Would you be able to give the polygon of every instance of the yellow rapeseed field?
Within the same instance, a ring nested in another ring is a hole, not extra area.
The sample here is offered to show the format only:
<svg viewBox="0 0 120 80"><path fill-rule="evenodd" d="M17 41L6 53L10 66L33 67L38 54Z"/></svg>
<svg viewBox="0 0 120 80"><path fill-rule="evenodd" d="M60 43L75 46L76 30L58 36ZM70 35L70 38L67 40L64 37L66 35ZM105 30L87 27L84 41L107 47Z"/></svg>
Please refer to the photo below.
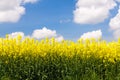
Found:
<svg viewBox="0 0 120 80"><path fill-rule="evenodd" d="M120 76L119 66L120 60L120 40L111 42L107 42L103 40L97 40L93 39L83 40L81 39L76 42L71 41L67 40L64 40L60 42L55 41L54 37L50 39L46 38L45 40L37 40L30 38L28 38L22 39L20 35L16 38L9 38L9 36L6 36L6 38L0 38L0 70L1 68L0 74L1 80L7 79L10 80L55 80L62 80L60 79L67 80L88 80L87 78L93 79L98 80L105 79L109 80L110 77L111 79L112 80L119 80ZM90 78L90 74L92 77Z"/></svg>

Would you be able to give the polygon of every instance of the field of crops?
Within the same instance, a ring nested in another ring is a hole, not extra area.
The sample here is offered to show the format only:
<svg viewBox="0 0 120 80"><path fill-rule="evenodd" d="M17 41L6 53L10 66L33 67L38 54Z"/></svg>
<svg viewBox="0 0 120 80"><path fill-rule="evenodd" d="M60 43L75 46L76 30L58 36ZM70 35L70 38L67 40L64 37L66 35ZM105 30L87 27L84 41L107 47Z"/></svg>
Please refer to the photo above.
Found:
<svg viewBox="0 0 120 80"><path fill-rule="evenodd" d="M106 41L101 40L97 41L94 39L86 40L82 40L82 39L76 42L69 41L65 40L60 42L56 42L54 38L50 39L40 40L41 41L28 38L25 38L23 41L19 35L17 38L11 39L7 37L5 38L0 38L0 80L120 80L120 40L119 40L115 42L111 42L107 43Z"/></svg>

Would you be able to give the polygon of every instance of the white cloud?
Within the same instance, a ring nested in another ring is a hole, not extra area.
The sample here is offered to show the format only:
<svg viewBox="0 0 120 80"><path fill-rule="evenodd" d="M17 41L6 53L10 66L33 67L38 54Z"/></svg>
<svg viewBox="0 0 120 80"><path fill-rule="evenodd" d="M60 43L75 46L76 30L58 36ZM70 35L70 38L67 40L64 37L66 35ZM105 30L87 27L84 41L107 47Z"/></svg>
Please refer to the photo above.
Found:
<svg viewBox="0 0 120 80"><path fill-rule="evenodd" d="M111 30L115 30L120 28L120 8L118 11L118 14L110 20L109 25Z"/></svg>
<svg viewBox="0 0 120 80"><path fill-rule="evenodd" d="M56 37L55 40L59 42L65 39L64 38L64 37L60 35L61 36Z"/></svg>
<svg viewBox="0 0 120 80"><path fill-rule="evenodd" d="M33 31L32 35L27 35L27 36L22 32L15 32L8 34L9 36L9 38L17 38L18 35L21 35L22 39L27 38L25 37L34 38L40 40L41 39L50 38L54 37L56 41L60 41L59 42L65 39L64 38L62 35L57 34L55 30L51 30L46 28L46 27L41 28L43 29L37 29Z"/></svg>
<svg viewBox="0 0 120 80"><path fill-rule="evenodd" d="M18 35L20 35L23 39L25 36L23 32L14 32L10 34L8 34L9 38L17 38Z"/></svg>
<svg viewBox="0 0 120 80"><path fill-rule="evenodd" d="M35 0L0 0L0 22L17 22L21 17L21 16L25 14L25 7L21 4L26 3L32 3L37 1Z"/></svg>
<svg viewBox="0 0 120 80"><path fill-rule="evenodd" d="M110 10L114 8L116 6L116 2L113 0L98 0L100 1L96 0L90 0L92 1L86 0L78 0L78 2L76 4L76 10L74 10L73 14L74 12L74 22L80 24L94 24L102 22L107 18L108 18L109 14L110 14Z"/></svg>
<svg viewBox="0 0 120 80"><path fill-rule="evenodd" d="M112 18L111 19L109 23L110 29L113 30L113 35L115 39L118 39L120 36L120 7L116 16Z"/></svg>
<svg viewBox="0 0 120 80"><path fill-rule="evenodd" d="M57 35L55 30L46 29L48 28L45 27L41 29L37 29L33 31L32 36L34 38L38 39L42 39L48 37L49 38L58 36Z"/></svg>
<svg viewBox="0 0 120 80"><path fill-rule="evenodd" d="M55 30L51 30L46 28L46 27L41 28L43 29L37 29L33 31L32 36L33 38L38 39L50 38L54 37L57 41L62 41L64 39L63 36L57 34Z"/></svg>
<svg viewBox="0 0 120 80"><path fill-rule="evenodd" d="M93 38L98 39L102 37L102 33L101 30L95 30L97 31L88 32L83 34L80 38L86 40L84 39L88 39Z"/></svg>

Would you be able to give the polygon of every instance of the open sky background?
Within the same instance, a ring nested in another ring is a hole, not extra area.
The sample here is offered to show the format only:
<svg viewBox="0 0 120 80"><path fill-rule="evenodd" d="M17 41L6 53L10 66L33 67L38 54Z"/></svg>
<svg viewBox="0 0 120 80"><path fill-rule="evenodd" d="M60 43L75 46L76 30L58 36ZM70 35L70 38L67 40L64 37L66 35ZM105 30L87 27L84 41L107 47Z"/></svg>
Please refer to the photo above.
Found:
<svg viewBox="0 0 120 80"><path fill-rule="evenodd" d="M36 38L37 39L42 39L46 37L54 37L59 40L65 39L70 40L76 41L77 40L80 38L90 38L92 37L97 38L101 37L106 40L108 41L115 40L119 37L120 37L120 12L119 5L120 0L73 0L0 0L0 36L3 37L7 34L8 34L12 37L14 37L18 34L20 34L24 37L28 37L27 36Z"/></svg>

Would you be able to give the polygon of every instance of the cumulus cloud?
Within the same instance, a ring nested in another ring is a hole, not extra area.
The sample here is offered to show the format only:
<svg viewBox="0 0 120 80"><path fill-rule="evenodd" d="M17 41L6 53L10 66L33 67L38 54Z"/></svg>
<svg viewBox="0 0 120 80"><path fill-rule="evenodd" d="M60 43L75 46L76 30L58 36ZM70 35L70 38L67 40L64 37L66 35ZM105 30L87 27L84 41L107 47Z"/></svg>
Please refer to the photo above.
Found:
<svg viewBox="0 0 120 80"><path fill-rule="evenodd" d="M88 32L83 34L80 38L81 39L85 39L83 40L93 38L98 39L102 37L102 33L101 30L95 30L97 31Z"/></svg>
<svg viewBox="0 0 120 80"><path fill-rule="evenodd" d="M57 35L55 30L46 29L48 28L45 27L41 29L37 29L33 31L32 36L34 38L38 39L42 39L48 37L49 38L58 36Z"/></svg>
<svg viewBox="0 0 120 80"><path fill-rule="evenodd" d="M117 15L110 20L109 25L111 30L115 30L120 28L120 10L119 8Z"/></svg>
<svg viewBox="0 0 120 80"><path fill-rule="evenodd" d="M65 39L64 38L64 37L60 35L61 36L58 36L54 39L59 42Z"/></svg>
<svg viewBox="0 0 120 80"><path fill-rule="evenodd" d="M17 38L18 35L20 35L23 39L25 36L23 32L14 32L10 34L8 34L9 38Z"/></svg>
<svg viewBox="0 0 120 80"><path fill-rule="evenodd" d="M55 32L57 31L48 29L45 27L41 28L43 29L37 29L33 31L32 36L33 38L38 39L50 38L54 37L57 41L62 41L64 39L63 36L60 35Z"/></svg>
<svg viewBox="0 0 120 80"><path fill-rule="evenodd" d="M25 7L22 5L28 3L33 3L37 1L38 0L0 0L0 20L1 24L3 22L17 22L21 17L21 16L25 14Z"/></svg>
<svg viewBox="0 0 120 80"><path fill-rule="evenodd" d="M113 30L113 35L115 39L118 39L120 36L120 7L117 14L117 15L110 20L109 25L111 30Z"/></svg>
<svg viewBox="0 0 120 80"><path fill-rule="evenodd" d="M34 38L39 40L47 38L51 38L54 37L56 41L60 41L59 42L65 39L64 38L62 35L57 34L55 30L51 30L46 28L46 27L41 28L43 29L37 29L33 31L32 35L25 35L24 32L15 32L8 34L9 36L9 38L17 38L18 35L21 35L22 39L26 38L24 37Z"/></svg>
<svg viewBox="0 0 120 80"><path fill-rule="evenodd" d="M113 0L98 0L100 1L96 0L90 0L92 1L86 0L78 0L78 2L76 4L76 8L73 13L74 13L74 22L80 24L94 24L102 22L107 18L108 18L109 14L110 14L110 10L114 8L116 6L116 2Z"/></svg>

